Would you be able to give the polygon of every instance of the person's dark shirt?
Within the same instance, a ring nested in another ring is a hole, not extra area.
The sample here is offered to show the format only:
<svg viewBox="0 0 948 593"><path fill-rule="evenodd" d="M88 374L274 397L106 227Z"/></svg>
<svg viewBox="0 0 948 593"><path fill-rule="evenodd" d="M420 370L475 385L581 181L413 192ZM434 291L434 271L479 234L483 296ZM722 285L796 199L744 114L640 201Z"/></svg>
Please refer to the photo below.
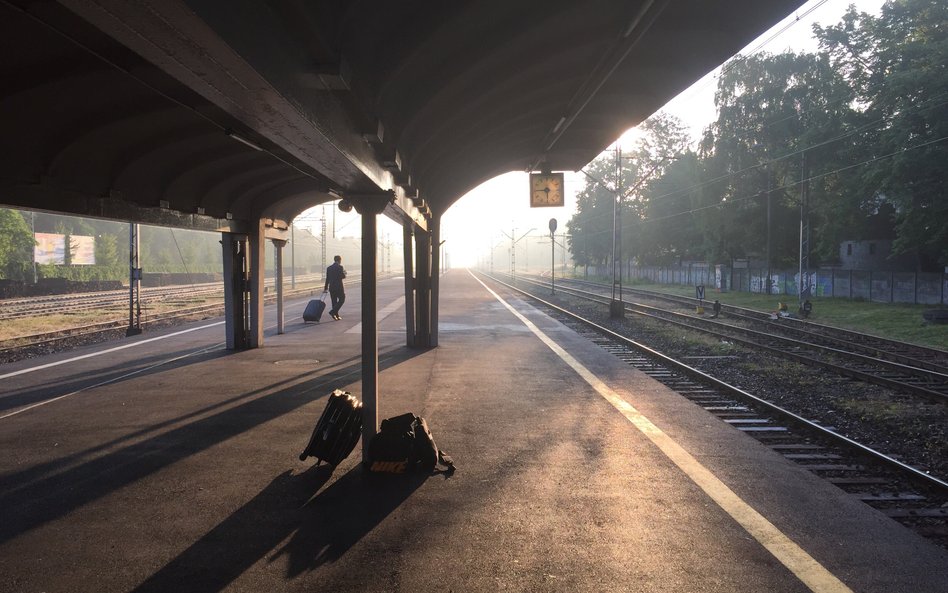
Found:
<svg viewBox="0 0 948 593"><path fill-rule="evenodd" d="M346 276L346 272L343 266L339 262L335 262L326 269L326 280L324 290L329 290L335 292L344 292L343 280Z"/></svg>

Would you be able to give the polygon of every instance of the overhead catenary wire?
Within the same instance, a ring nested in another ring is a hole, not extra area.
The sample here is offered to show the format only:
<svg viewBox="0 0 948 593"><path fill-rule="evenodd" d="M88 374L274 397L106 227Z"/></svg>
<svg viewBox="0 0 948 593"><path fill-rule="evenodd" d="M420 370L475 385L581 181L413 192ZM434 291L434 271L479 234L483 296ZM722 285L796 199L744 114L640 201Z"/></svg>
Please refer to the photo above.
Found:
<svg viewBox="0 0 948 593"><path fill-rule="evenodd" d="M769 189L772 191L789 189L804 183L816 180L848 170L873 163L888 158L892 158L909 151L940 143L948 140L948 135L940 138L909 147L903 149L830 171L817 174ZM666 220L681 216L693 214L707 210L716 209L748 201L762 196L767 191L763 191L750 195L732 198L712 204L672 214L651 218L637 220L632 223L638 225ZM589 236L598 236L612 231L610 229L589 234Z"/></svg>
<svg viewBox="0 0 948 593"><path fill-rule="evenodd" d="M173 229L169 227L169 231L181 260L187 276L189 285L193 286L194 284L187 262L184 257L177 239Z"/></svg>
<svg viewBox="0 0 948 593"><path fill-rule="evenodd" d="M693 86L687 90L688 96L692 96L705 90L710 84L719 79L732 68L736 67L741 61L744 61L760 52L764 47L786 33L793 27L801 23L804 18L824 5L830 0L819 0L816 4L793 18L793 20L745 54L738 54L723 64L719 72L706 77L704 81L697 85Z"/></svg>

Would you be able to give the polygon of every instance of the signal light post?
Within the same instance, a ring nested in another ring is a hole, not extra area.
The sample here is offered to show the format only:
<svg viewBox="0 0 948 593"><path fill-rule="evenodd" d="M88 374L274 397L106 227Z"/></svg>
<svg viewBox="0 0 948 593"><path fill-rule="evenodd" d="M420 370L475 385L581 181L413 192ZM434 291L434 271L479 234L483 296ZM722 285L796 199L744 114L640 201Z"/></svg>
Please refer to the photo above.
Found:
<svg viewBox="0 0 948 593"><path fill-rule="evenodd" d="M551 218L549 222L549 226L551 242L551 294L555 294L555 239L554 234L557 227L557 221L555 218Z"/></svg>

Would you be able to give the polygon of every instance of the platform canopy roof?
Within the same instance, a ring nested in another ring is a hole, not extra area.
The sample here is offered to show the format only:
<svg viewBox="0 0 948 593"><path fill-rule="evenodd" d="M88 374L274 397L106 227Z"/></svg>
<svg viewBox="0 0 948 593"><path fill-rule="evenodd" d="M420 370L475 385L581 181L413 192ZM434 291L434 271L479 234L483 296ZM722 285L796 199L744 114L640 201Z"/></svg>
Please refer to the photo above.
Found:
<svg viewBox="0 0 948 593"><path fill-rule="evenodd" d="M464 193L491 177L513 170L575 170L585 165L627 128L632 127L799 5L800 0L412 0L4 0L0 5L0 203L11 206L180 226L245 232L263 217L279 227L307 208L338 195L395 193L389 213L424 225L427 217L440 215Z"/></svg>

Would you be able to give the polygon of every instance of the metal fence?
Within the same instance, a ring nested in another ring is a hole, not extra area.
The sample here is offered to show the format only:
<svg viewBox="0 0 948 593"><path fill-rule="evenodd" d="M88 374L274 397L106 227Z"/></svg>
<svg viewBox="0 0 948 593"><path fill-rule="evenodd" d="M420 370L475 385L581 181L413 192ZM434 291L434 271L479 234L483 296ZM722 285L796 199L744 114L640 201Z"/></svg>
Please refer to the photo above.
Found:
<svg viewBox="0 0 948 593"><path fill-rule="evenodd" d="M948 304L948 274L876 271L840 269L823 269L810 272L811 296L846 298L885 303ZM657 283L690 286L703 285L724 290L768 294L767 269L737 268L693 264L685 266L663 267L631 267L628 271L628 277L649 280ZM795 271L771 271L769 294L799 296L799 274Z"/></svg>

